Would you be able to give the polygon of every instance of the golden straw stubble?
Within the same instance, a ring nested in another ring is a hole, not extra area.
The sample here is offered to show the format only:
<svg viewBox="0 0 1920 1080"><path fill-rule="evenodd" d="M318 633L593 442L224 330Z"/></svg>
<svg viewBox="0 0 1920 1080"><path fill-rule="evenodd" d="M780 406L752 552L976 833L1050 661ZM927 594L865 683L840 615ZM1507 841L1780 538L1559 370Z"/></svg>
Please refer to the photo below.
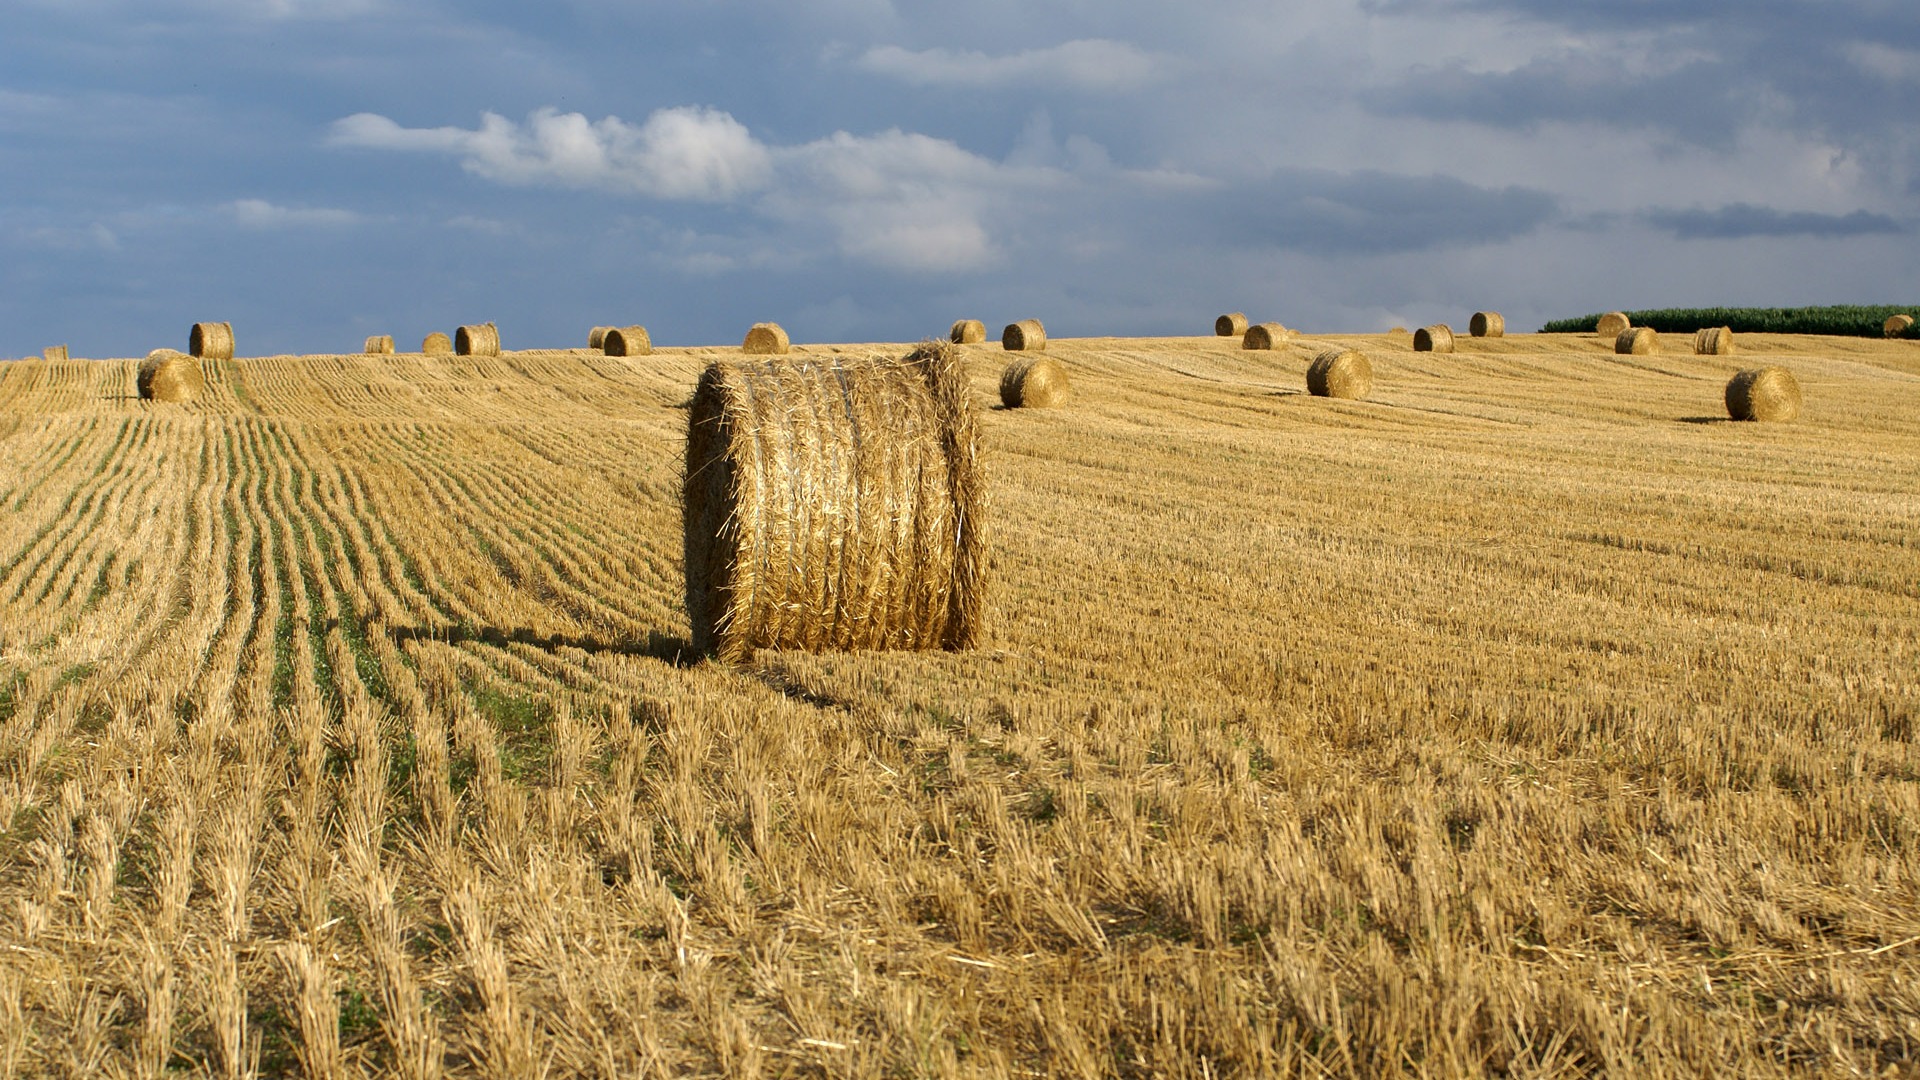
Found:
<svg viewBox="0 0 1920 1080"><path fill-rule="evenodd" d="M226 322L204 322L194 324L190 331L188 352L192 357L210 359L231 359L234 355L234 337L231 324Z"/></svg>
<svg viewBox="0 0 1920 1080"><path fill-rule="evenodd" d="M1275 321L1253 325L1247 328L1242 336L1242 350L1272 350L1292 337L1294 332Z"/></svg>
<svg viewBox="0 0 1920 1080"><path fill-rule="evenodd" d="M1696 331L1694 342L1694 352L1698 355L1732 355L1735 351L1732 331L1726 326L1714 328L1703 328Z"/></svg>
<svg viewBox="0 0 1920 1080"><path fill-rule="evenodd" d="M1414 332L1412 346L1414 351L1425 352L1448 353L1454 352L1454 335L1449 324L1435 324L1418 329Z"/></svg>
<svg viewBox="0 0 1920 1080"><path fill-rule="evenodd" d="M1621 355L1643 355L1657 353L1659 349L1657 332L1649 327L1632 327L1621 332L1615 339L1615 353Z"/></svg>
<svg viewBox="0 0 1920 1080"><path fill-rule="evenodd" d="M1480 338L1498 338L1504 336L1504 318L1500 313L1488 311L1479 311L1471 316L1469 327L1471 337Z"/></svg>
<svg viewBox="0 0 1920 1080"><path fill-rule="evenodd" d="M449 355L453 353L453 345L452 338L445 333L436 331L424 336L422 347L422 353L429 355Z"/></svg>
<svg viewBox="0 0 1920 1080"><path fill-rule="evenodd" d="M753 324L743 340L742 351L751 355L784 355L790 351L790 339L786 331L777 323L764 322Z"/></svg>
<svg viewBox="0 0 1920 1080"><path fill-rule="evenodd" d="M1214 326L1214 332L1216 336L1225 337L1237 337L1245 334L1249 326L1249 321L1244 313L1234 312L1221 315L1216 319Z"/></svg>
<svg viewBox="0 0 1920 1080"><path fill-rule="evenodd" d="M1003 349L1007 351L1044 351L1047 339L1045 329L1039 319L1025 319L1008 325L1003 329L1002 340Z"/></svg>
<svg viewBox="0 0 1920 1080"><path fill-rule="evenodd" d="M465 356L497 356L501 350L497 327L491 322L482 324L464 325L457 328L453 341L455 354Z"/></svg>
<svg viewBox="0 0 1920 1080"><path fill-rule="evenodd" d="M949 341L958 344L974 344L984 342L986 331L984 323L977 319L962 319L954 322L949 332Z"/></svg>
<svg viewBox="0 0 1920 1080"><path fill-rule="evenodd" d="M683 498L686 598L694 647L729 663L748 659L756 649L970 649L983 633L987 494L962 351L951 342L925 342L905 357L715 362L702 374L690 405Z"/></svg>
<svg viewBox="0 0 1920 1080"><path fill-rule="evenodd" d="M151 352L140 364L136 373L137 394L141 399L161 402L178 403L192 401L205 389L205 379L200 360L171 349L158 349Z"/></svg>
<svg viewBox="0 0 1920 1080"><path fill-rule="evenodd" d="M1329 349L1318 354L1310 364L1307 373L1307 387L1313 396L1349 399L1364 399L1370 392L1372 384L1372 371L1370 362L1362 352L1350 349Z"/></svg>
<svg viewBox="0 0 1920 1080"><path fill-rule="evenodd" d="M1798 418L1802 407L1802 390L1790 370L1780 366L1768 366L1740 371L1730 379L1725 390L1725 402L1730 417L1736 420L1784 422Z"/></svg>
<svg viewBox="0 0 1920 1080"><path fill-rule="evenodd" d="M1007 408L1051 408L1064 404L1070 395L1070 380L1064 367L1049 357L1020 358L1010 363L1004 371L1000 382L999 391L1003 405Z"/></svg>
<svg viewBox="0 0 1920 1080"><path fill-rule="evenodd" d="M608 329L603 338L603 351L606 356L623 357L649 355L652 351L650 335L644 326L635 325L626 327Z"/></svg>
<svg viewBox="0 0 1920 1080"><path fill-rule="evenodd" d="M1598 336L1609 342L1615 341L1620 334L1632 326L1629 318L1624 312L1610 312L1600 316L1597 322L1596 332Z"/></svg>

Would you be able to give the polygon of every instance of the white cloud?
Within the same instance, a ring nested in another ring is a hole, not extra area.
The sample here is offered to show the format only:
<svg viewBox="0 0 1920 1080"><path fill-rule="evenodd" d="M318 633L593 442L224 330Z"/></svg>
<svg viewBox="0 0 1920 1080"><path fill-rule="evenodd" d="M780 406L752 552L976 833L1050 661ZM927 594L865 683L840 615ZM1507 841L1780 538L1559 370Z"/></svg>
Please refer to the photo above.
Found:
<svg viewBox="0 0 1920 1080"><path fill-rule="evenodd" d="M1166 73L1167 61L1127 43L1103 39L1080 39L1047 48L1000 55L940 48L915 51L892 45L872 47L854 62L858 69L921 86L987 87L1012 84L1048 84L1100 91L1125 89L1153 81Z"/></svg>
<svg viewBox="0 0 1920 1080"><path fill-rule="evenodd" d="M227 208L242 227L257 229L269 229L295 227L333 228L356 225L363 220L361 215L353 211L335 208L285 207L260 199L242 199L228 204Z"/></svg>

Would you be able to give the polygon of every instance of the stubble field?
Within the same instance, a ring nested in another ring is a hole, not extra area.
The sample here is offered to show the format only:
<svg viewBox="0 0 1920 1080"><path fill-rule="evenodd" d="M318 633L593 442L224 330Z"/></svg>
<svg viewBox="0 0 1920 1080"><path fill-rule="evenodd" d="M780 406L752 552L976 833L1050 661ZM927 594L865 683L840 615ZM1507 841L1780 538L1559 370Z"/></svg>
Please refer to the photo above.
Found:
<svg viewBox="0 0 1920 1080"><path fill-rule="evenodd" d="M1003 352L971 346L993 497L990 643L969 654L762 654L738 668L696 662L681 601L679 484L688 397L704 363L738 349L667 349L631 360L552 350L484 357L286 357L207 362L208 394L186 406L137 401L132 360L0 363L0 1075L750 1076L1875 1074L1920 1069L1920 350L1911 342L1743 335L1737 357L1617 356L1591 335L1521 335L1420 355L1398 336L1304 339L1271 354L1208 338L1050 341L1076 396L1061 410L989 410ZM1720 392L1732 371L1766 361L1794 369L1808 406L1791 425L1726 423ZM1306 396L1307 361L1330 342L1362 347L1376 370L1370 402Z"/></svg>

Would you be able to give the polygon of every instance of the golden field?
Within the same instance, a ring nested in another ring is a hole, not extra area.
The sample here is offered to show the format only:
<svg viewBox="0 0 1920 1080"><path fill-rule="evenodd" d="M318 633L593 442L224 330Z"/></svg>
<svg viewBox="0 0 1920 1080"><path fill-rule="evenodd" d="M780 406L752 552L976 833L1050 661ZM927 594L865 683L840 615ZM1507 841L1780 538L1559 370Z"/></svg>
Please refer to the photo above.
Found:
<svg viewBox="0 0 1920 1080"><path fill-rule="evenodd" d="M1005 352L969 345L993 492L989 646L966 654L762 654L737 668L696 661L685 645L679 499L687 398L703 365L738 349L672 349L621 360L581 351L209 360L207 394L185 406L138 401L132 360L0 363L0 1075L611 1076L1912 1075L1920 1058L1920 348L1908 342L1742 335L1737 357L1618 356L1592 335L1461 338L1456 355L1415 354L1406 335L1303 338L1267 354L1219 338L1052 340L1074 396L1055 410L990 409ZM1765 362L1792 368L1808 404L1793 424L1727 423L1720 393L1733 371ZM1330 343L1362 348L1374 365L1371 401L1306 396L1307 362ZM795 347L796 354L906 350L879 345Z"/></svg>

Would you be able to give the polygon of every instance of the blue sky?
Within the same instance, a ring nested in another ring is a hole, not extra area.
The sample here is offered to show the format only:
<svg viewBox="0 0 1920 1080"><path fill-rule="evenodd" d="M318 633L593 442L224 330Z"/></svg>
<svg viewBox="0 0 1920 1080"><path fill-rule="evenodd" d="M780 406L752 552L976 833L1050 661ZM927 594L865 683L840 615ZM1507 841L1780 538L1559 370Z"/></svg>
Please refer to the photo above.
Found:
<svg viewBox="0 0 1920 1080"><path fill-rule="evenodd" d="M0 357L66 341L78 356L126 356L183 343L192 321L232 320L242 354L350 350L374 332L407 342L463 322L496 320L507 348L582 344L591 325L642 322L662 345L736 342L753 321L778 320L800 341L906 340L940 332L955 318L1042 318L1053 335L1204 333L1228 309L1312 331L1369 331L1503 311L1514 328L1597 309L1706 304L1900 303L1920 299L1920 23L1903 0L1356 0L1321 3L926 0L472 3L407 0L10 0L0 12Z"/></svg>

